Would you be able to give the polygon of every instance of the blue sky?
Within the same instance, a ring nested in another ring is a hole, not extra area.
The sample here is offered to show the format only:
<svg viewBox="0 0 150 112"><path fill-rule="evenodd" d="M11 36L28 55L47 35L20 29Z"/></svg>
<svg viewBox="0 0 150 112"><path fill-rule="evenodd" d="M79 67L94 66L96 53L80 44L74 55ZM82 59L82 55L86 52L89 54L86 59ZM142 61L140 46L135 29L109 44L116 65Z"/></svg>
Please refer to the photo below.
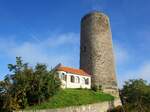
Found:
<svg viewBox="0 0 150 112"><path fill-rule="evenodd" d="M150 0L85 0L0 0L0 79L1 81L8 72L7 64L15 62L15 56L22 56L25 62L29 62L31 66L38 62L45 63L49 66L49 68L53 67L60 62L67 66L70 66L78 68L79 66L79 51L80 29L80 21L82 16L91 11L96 10L106 13L109 17L111 26L115 56L116 64L116 72L120 88L124 81L133 78L142 78L150 82L150 21L150 13L149 15L150 7Z"/></svg>

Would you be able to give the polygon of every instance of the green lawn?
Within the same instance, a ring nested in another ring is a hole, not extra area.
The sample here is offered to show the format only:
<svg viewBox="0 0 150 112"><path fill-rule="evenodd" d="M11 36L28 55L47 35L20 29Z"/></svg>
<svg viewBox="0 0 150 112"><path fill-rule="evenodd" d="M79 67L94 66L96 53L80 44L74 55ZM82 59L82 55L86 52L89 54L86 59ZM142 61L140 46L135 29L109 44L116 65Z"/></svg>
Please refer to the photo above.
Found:
<svg viewBox="0 0 150 112"><path fill-rule="evenodd" d="M42 109L55 108L59 108L71 106L75 106L89 104L98 102L109 101L114 99L114 97L108 94L97 92L95 92L91 90L87 90L71 89L65 89L60 91L54 96L46 102L41 104L42 105L31 106L33 107L29 107L26 109Z"/></svg>

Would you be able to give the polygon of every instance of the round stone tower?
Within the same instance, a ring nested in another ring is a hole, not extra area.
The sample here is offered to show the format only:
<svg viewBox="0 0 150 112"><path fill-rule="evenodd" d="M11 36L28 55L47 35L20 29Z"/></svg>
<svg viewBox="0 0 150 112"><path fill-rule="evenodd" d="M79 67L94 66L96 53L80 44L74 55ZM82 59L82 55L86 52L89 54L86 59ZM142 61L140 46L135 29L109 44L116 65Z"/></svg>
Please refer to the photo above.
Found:
<svg viewBox="0 0 150 112"><path fill-rule="evenodd" d="M112 36L109 22L109 18L104 14L99 12L91 12L83 17L81 21L81 30L80 49L80 68L84 70L88 73L92 75L92 86L102 87L102 90L105 92L113 94L117 94L118 92L116 78L115 71L114 58L112 44Z"/></svg>

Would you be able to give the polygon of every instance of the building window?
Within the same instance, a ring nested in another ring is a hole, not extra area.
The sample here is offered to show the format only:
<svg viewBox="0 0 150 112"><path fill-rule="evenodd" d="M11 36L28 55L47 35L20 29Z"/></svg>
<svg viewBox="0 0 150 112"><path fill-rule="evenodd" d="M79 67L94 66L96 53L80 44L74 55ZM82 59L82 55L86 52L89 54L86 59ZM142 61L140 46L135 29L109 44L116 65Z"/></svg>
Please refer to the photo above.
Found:
<svg viewBox="0 0 150 112"><path fill-rule="evenodd" d="M89 78L86 78L85 80L85 84L88 85L89 83Z"/></svg>
<svg viewBox="0 0 150 112"><path fill-rule="evenodd" d="M77 75L76 80L77 81L75 82L80 83L80 79Z"/></svg>
<svg viewBox="0 0 150 112"><path fill-rule="evenodd" d="M62 73L61 78L62 80L66 81L67 77L64 73Z"/></svg>
<svg viewBox="0 0 150 112"><path fill-rule="evenodd" d="M73 76L71 76L71 82L74 83L75 81L75 77Z"/></svg>
<svg viewBox="0 0 150 112"><path fill-rule="evenodd" d="M78 83L80 83L80 78L78 76Z"/></svg>

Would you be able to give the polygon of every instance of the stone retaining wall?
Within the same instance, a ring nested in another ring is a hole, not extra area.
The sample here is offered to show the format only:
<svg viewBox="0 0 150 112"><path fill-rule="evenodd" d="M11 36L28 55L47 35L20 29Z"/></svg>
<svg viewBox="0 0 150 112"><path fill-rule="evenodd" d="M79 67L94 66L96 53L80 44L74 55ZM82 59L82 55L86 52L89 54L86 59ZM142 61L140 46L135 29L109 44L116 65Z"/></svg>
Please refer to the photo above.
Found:
<svg viewBox="0 0 150 112"><path fill-rule="evenodd" d="M121 103L119 99L117 99L117 100L109 102L107 101L108 102L104 102L92 104L80 106L75 106L63 108L56 109L52 109L38 110L30 110L26 111L28 110L24 111L19 111L22 112L107 112L107 110L114 107L115 106L121 105Z"/></svg>

